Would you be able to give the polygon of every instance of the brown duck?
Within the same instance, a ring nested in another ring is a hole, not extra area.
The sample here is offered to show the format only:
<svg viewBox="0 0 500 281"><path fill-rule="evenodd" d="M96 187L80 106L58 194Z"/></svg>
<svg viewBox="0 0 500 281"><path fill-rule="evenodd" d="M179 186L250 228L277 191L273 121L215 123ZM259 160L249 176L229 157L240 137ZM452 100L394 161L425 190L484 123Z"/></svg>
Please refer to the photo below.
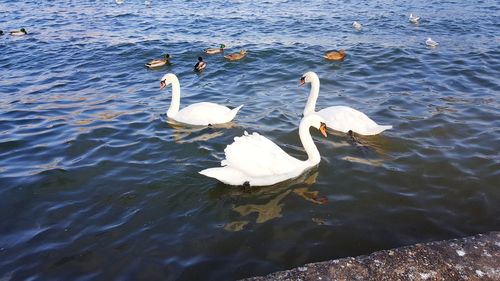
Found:
<svg viewBox="0 0 500 281"><path fill-rule="evenodd" d="M170 60L171 58L170 54L165 54L163 58L161 59L155 59L145 64L146 67L151 68L155 68L160 67L171 64Z"/></svg>
<svg viewBox="0 0 500 281"><path fill-rule="evenodd" d="M247 53L245 50L240 50L240 52L239 53L235 53L224 56L226 59L231 60L239 60L245 57Z"/></svg>
<svg viewBox="0 0 500 281"><path fill-rule="evenodd" d="M343 60L345 57L345 53L344 49L340 49L339 51L331 51L326 53L324 57L325 59L330 60Z"/></svg>

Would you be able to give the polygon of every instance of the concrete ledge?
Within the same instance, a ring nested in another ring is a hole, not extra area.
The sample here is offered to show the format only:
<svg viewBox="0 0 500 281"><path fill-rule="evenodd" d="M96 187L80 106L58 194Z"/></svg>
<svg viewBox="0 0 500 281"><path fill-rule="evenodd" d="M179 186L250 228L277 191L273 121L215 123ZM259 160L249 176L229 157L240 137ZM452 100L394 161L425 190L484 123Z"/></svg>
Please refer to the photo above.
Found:
<svg viewBox="0 0 500 281"><path fill-rule="evenodd" d="M464 238L444 241L432 242L377 252L364 256L345 258L323 262L307 264L301 267L264 276L244 279L254 281L281 280L399 280L500 280L500 232L492 232Z"/></svg>

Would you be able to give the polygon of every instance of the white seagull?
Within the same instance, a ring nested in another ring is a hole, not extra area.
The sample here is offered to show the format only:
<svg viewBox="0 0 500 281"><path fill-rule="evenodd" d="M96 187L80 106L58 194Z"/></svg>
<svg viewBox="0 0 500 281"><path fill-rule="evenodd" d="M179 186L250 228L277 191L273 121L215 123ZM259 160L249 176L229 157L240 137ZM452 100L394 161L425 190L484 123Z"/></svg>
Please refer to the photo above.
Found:
<svg viewBox="0 0 500 281"><path fill-rule="evenodd" d="M359 31L362 29L362 26L359 22L355 21L354 21L352 25L354 29L355 28L358 32Z"/></svg>
<svg viewBox="0 0 500 281"><path fill-rule="evenodd" d="M410 14L409 18L409 22L416 24L418 24L420 19L420 17L419 16L415 16L412 14Z"/></svg>
<svg viewBox="0 0 500 281"><path fill-rule="evenodd" d="M425 42L428 47L434 48L438 46L439 44L435 41L433 40L429 37Z"/></svg>

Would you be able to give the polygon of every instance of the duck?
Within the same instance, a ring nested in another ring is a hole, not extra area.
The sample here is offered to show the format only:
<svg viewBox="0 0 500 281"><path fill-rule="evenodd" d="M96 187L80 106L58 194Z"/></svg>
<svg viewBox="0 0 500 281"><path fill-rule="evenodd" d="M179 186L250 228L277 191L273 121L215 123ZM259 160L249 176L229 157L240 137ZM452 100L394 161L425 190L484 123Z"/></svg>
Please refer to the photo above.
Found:
<svg viewBox="0 0 500 281"><path fill-rule="evenodd" d="M0 31L0 36L3 35L4 35L4 33L1 29Z"/></svg>
<svg viewBox="0 0 500 281"><path fill-rule="evenodd" d="M202 60L204 59L202 57L198 57L198 61L195 65L194 68L195 71L199 72L203 71L206 67L206 62Z"/></svg>
<svg viewBox="0 0 500 281"><path fill-rule="evenodd" d="M355 21L354 21L352 25L354 29L357 29L355 30L360 31L362 28L362 26L359 22Z"/></svg>
<svg viewBox="0 0 500 281"><path fill-rule="evenodd" d="M25 28L22 28L19 30L10 31L10 35L15 36L22 36L28 34Z"/></svg>
<svg viewBox="0 0 500 281"><path fill-rule="evenodd" d="M438 46L440 44L438 43L437 42L433 40L429 37L426 41L427 42L425 42L428 47L434 48Z"/></svg>
<svg viewBox="0 0 500 281"><path fill-rule="evenodd" d="M325 53L324 58L328 60L343 60L345 57L345 53L344 49L341 49L337 51L336 50L330 51Z"/></svg>
<svg viewBox="0 0 500 281"><path fill-rule="evenodd" d="M163 58L161 59L155 59L145 64L146 67L151 68L155 68L164 66L170 64L170 60L171 58L170 54L165 54Z"/></svg>
<svg viewBox="0 0 500 281"><path fill-rule="evenodd" d="M224 48L225 48L227 47L223 44L220 44L220 48L208 48L203 51L207 54L215 54L222 53L224 52Z"/></svg>
<svg viewBox="0 0 500 281"><path fill-rule="evenodd" d="M233 142L225 148L225 159L221 161L221 167L217 167L205 169L198 173L208 177L214 178L228 185L237 186L267 186L279 183L287 180L296 178L320 163L321 157L319 152L314 142L309 129L313 127L317 129L326 137L326 125L323 118L318 115L308 115L301 119L299 126L299 137L303 147L308 156L307 160L300 160L289 155L285 151L272 141L256 132L249 134L245 131L243 136L235 137Z"/></svg>
<svg viewBox="0 0 500 281"><path fill-rule="evenodd" d="M160 90L172 84L172 100L169 108L167 111L167 117L179 123L197 126L209 126L227 123L233 120L238 112L243 106L243 104L233 109L229 109L228 107L213 103L205 102L196 103L180 109L180 84L176 75L172 73L167 73L160 79Z"/></svg>
<svg viewBox="0 0 500 281"><path fill-rule="evenodd" d="M226 59L231 60L239 60L245 57L247 53L247 51L245 50L240 50L240 52L239 53L235 53L224 56Z"/></svg>
<svg viewBox="0 0 500 281"><path fill-rule="evenodd" d="M418 24L420 19L420 17L419 16L415 16L412 14L410 14L409 18L409 22L410 22L414 24Z"/></svg>
<svg viewBox="0 0 500 281"><path fill-rule="evenodd" d="M328 107L316 112L315 109L316 101L319 94L320 83L319 78L315 72L306 72L300 79L300 85L304 85L306 83L311 83L311 90L305 107L303 113L304 116L313 115L320 115L325 121L328 128L345 133L351 131L361 135L376 135L393 127L390 125L379 125L362 112L347 106L334 106Z"/></svg>

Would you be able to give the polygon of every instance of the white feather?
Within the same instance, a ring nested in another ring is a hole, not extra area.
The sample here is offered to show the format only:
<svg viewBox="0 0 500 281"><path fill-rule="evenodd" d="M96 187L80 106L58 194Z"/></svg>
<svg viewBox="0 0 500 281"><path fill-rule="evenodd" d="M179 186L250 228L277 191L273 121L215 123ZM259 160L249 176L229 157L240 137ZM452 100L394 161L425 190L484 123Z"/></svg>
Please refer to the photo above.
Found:
<svg viewBox="0 0 500 281"><path fill-rule="evenodd" d="M359 134L364 135L375 135L380 133L388 129L392 129L392 125L379 125L365 114L364 113L350 107L344 106L332 106L321 110L316 113L323 117L326 121L327 127L328 127L334 130L339 131L346 133L350 130Z"/></svg>

